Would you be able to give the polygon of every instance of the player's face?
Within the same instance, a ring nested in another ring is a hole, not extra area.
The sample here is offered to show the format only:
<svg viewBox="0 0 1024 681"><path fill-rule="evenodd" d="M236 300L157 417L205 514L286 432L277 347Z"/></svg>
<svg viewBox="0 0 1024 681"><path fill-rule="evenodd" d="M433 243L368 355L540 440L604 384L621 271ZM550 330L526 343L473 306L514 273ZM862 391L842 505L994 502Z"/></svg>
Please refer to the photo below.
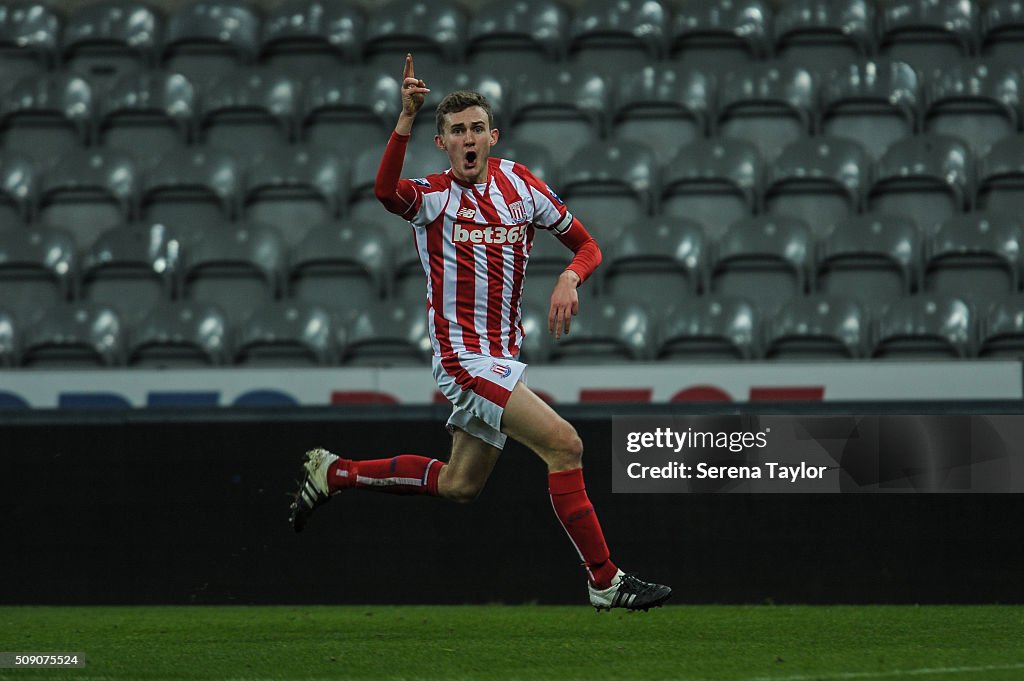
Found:
<svg viewBox="0 0 1024 681"><path fill-rule="evenodd" d="M491 148L498 140L498 130L489 128L487 113L480 107L474 106L459 112L445 115L444 134L436 136L435 140L438 147L446 151L450 161L453 174L462 181L472 183L484 183L487 178L487 161Z"/></svg>

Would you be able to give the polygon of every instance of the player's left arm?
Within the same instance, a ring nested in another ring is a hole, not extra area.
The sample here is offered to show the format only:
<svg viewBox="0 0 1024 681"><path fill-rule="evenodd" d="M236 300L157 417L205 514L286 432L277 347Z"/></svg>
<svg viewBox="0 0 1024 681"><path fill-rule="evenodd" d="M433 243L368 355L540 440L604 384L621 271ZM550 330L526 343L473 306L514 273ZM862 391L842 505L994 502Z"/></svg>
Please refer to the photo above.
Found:
<svg viewBox="0 0 1024 681"><path fill-rule="evenodd" d="M568 248L574 252L573 259L559 277L554 287L550 301L548 325L549 331L557 338L570 332L571 318L579 313L579 301L577 289L596 269L601 262L602 256L599 246L580 221L573 216L569 226L563 233L556 233L557 238Z"/></svg>

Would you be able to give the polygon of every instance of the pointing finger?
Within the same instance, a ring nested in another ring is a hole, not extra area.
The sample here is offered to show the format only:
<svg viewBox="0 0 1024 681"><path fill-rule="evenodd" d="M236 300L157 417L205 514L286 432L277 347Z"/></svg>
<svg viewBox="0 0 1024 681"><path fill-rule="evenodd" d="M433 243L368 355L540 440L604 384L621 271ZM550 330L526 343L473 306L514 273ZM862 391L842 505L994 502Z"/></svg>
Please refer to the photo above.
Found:
<svg viewBox="0 0 1024 681"><path fill-rule="evenodd" d="M406 56L405 64L403 74L403 79L411 78L415 78L414 69L413 58L410 52Z"/></svg>

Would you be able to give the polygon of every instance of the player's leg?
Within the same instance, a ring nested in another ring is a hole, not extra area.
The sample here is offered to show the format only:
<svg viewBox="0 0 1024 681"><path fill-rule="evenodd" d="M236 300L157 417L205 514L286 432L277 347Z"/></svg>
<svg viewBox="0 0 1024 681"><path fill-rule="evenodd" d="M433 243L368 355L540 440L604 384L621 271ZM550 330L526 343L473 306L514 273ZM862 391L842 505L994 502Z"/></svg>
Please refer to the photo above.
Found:
<svg viewBox="0 0 1024 681"><path fill-rule="evenodd" d="M601 526L586 491L582 469L583 444L575 429L523 383L518 383L505 405L501 429L509 436L533 450L548 466L549 493L554 511L577 551L588 574L591 603L599 609L622 607L645 610L662 604L672 593L666 586L644 582L634 576L623 574L611 560Z"/></svg>
<svg viewBox="0 0 1024 681"><path fill-rule="evenodd" d="M461 503L473 502L483 489L500 455L501 450L459 429L454 429L452 451L448 463L442 467L439 473L437 485L437 492L440 497Z"/></svg>

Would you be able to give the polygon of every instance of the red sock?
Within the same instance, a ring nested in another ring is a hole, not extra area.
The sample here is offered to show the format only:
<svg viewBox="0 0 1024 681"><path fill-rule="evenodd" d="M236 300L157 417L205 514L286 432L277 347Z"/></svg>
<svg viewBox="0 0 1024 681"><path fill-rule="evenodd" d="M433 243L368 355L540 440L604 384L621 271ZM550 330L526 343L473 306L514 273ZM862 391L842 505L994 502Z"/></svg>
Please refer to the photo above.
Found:
<svg viewBox="0 0 1024 681"><path fill-rule="evenodd" d="M340 459L332 464L328 471L328 484L331 493L348 488L356 488L395 494L422 494L437 495L438 477L441 469L445 464L439 460L413 455L400 455L387 459L367 460L359 461Z"/></svg>
<svg viewBox="0 0 1024 681"><path fill-rule="evenodd" d="M609 557L609 552L596 514L586 492L581 468L566 471L549 473L549 489L552 505L558 518L577 550L594 586L600 589L608 588L618 569Z"/></svg>

